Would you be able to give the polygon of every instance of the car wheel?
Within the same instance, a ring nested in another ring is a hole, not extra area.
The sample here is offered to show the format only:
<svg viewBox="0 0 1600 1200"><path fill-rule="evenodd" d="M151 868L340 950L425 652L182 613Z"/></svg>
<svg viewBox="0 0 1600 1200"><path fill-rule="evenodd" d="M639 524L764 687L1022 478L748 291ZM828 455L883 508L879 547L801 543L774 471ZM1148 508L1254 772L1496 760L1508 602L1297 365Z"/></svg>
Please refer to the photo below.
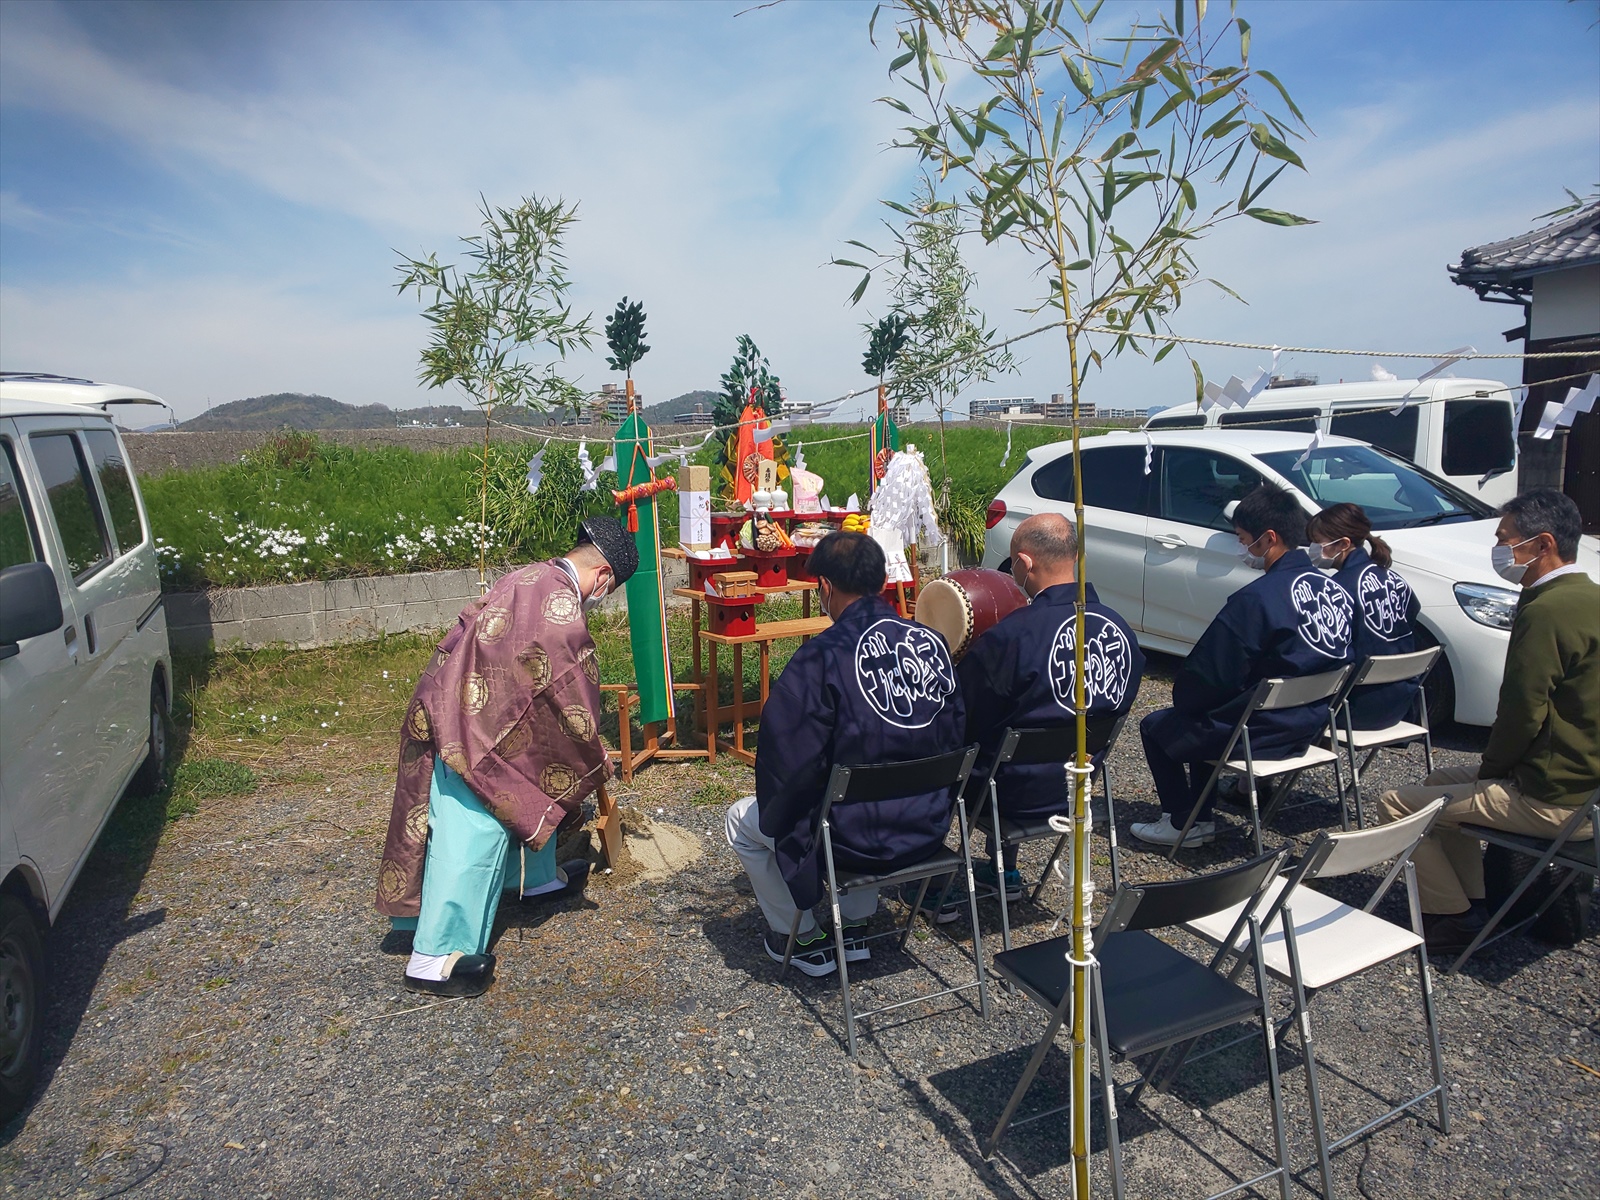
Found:
<svg viewBox="0 0 1600 1200"><path fill-rule="evenodd" d="M149 796L159 792L167 785L169 742L168 707L164 688L158 678L152 681L150 698L149 727L146 756L133 781L133 789L136 795Z"/></svg>
<svg viewBox="0 0 1600 1200"><path fill-rule="evenodd" d="M36 1085L40 1070L43 1035L42 1008L46 992L44 957L39 927L28 907L14 895L0 896L0 1126L23 1108Z"/></svg>
<svg viewBox="0 0 1600 1200"><path fill-rule="evenodd" d="M1456 690L1448 655L1441 653L1424 684L1424 693L1430 730L1437 731L1448 729L1455 722L1456 702ZM1424 629L1419 626L1416 630L1415 641L1418 651L1438 645L1437 641Z"/></svg>

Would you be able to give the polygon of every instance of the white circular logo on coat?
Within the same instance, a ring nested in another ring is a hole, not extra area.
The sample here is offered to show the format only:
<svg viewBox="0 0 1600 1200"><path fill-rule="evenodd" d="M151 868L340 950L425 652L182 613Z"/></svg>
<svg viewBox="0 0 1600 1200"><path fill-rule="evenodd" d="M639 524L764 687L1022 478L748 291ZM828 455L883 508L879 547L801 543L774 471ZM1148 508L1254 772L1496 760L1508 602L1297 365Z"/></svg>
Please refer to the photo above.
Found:
<svg viewBox="0 0 1600 1200"><path fill-rule="evenodd" d="M1357 597L1365 626L1379 637L1391 641L1396 640L1405 624L1411 600L1411 589L1399 575L1391 571L1382 571L1374 563L1361 570L1357 580Z"/></svg>
<svg viewBox="0 0 1600 1200"><path fill-rule="evenodd" d="M855 655L856 677L862 695L877 714L888 723L907 729L923 728L935 720L956 688L955 672L943 639L928 628L884 617L864 631L858 641Z"/></svg>
<svg viewBox="0 0 1600 1200"><path fill-rule="evenodd" d="M1085 626L1087 640L1085 651L1085 697L1090 711L1098 704L1114 709L1121 706L1131 676L1132 648L1128 637L1116 623L1099 613L1085 613ZM1076 618L1068 618L1057 630L1050 653L1048 666L1052 692L1059 706L1074 713Z"/></svg>
<svg viewBox="0 0 1600 1200"><path fill-rule="evenodd" d="M1353 600L1339 584L1317 571L1299 575L1291 585L1290 597L1299 619L1298 634L1308 646L1329 658L1344 659L1348 655L1352 633Z"/></svg>

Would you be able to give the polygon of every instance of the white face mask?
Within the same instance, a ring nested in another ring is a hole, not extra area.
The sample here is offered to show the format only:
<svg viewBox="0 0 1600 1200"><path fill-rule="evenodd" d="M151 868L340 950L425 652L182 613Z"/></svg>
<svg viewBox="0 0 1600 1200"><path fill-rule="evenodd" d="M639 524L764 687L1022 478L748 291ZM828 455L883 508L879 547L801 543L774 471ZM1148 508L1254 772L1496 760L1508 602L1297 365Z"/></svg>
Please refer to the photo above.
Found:
<svg viewBox="0 0 1600 1200"><path fill-rule="evenodd" d="M1265 532L1246 546L1242 546L1238 553L1245 566L1254 570L1264 570L1266 565L1265 557L1257 555L1252 551L1255 545L1265 537Z"/></svg>
<svg viewBox="0 0 1600 1200"><path fill-rule="evenodd" d="M591 595L583 600L582 604L585 614L592 613L611 592L611 581L609 577L603 586L597 586Z"/></svg>
<svg viewBox="0 0 1600 1200"><path fill-rule="evenodd" d="M1515 584L1520 584L1530 563L1517 564L1514 560L1514 550L1537 539L1529 538L1520 542L1507 545L1496 545L1491 548L1491 563L1496 573L1508 582Z"/></svg>
<svg viewBox="0 0 1600 1200"><path fill-rule="evenodd" d="M1350 547L1334 549L1346 540L1341 538L1326 543L1311 543L1306 547L1313 566L1320 568L1328 568L1337 567L1349 551Z"/></svg>

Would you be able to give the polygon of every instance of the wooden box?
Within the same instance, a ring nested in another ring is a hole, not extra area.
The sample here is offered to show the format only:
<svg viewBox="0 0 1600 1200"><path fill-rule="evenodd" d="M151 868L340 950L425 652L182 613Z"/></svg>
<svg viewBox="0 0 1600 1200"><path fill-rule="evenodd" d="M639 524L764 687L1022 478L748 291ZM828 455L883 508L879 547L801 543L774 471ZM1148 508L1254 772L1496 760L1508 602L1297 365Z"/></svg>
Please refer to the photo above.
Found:
<svg viewBox="0 0 1600 1200"><path fill-rule="evenodd" d="M711 578L721 598L730 600L748 598L754 595L758 579L757 573L749 570L735 570L714 573Z"/></svg>

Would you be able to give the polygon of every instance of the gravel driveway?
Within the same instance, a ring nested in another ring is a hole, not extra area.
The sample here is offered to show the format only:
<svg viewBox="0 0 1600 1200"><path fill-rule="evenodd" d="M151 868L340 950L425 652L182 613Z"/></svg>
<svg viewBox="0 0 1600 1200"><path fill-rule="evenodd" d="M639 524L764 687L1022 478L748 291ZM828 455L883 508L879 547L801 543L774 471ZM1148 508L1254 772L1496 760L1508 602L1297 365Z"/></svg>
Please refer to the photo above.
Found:
<svg viewBox="0 0 1600 1200"><path fill-rule="evenodd" d="M583 899L503 913L498 984L482 1000L428 1003L400 989L402 959L370 901L392 780L390 745L374 742L286 751L266 787L252 797L216 801L161 833L136 808L125 811L85 873L54 935L57 994L46 1053L47 1081L31 1111L0 1134L0 1195L38 1197L571 1196L1062 1196L1070 1193L1070 1147L1060 1117L1018 1129L991 1166L977 1153L1043 1026L1039 1010L996 989L988 1022L964 1001L910 1007L867 1027L859 1067L846 1057L836 983L779 979L761 949L759 915L721 830L721 806L691 799L740 794L750 783L742 767L650 766L623 795L640 860L592 881ZM1334 1160L1343 1197L1592 1196L1600 1193L1600 942L1564 951L1519 938L1500 943L1437 988L1454 1122L1448 1138L1433 1127L1434 1109L1392 1124ZM1271 1145L1263 1061L1256 1042L1208 1058L1122 1114L1130 1196L1200 1195L1264 1167ZM1379 1108L1375 1096L1426 1086L1428 1063L1414 974L1396 963L1320 997L1312 1007L1331 1125L1348 1130ZM1302 1188L1318 1191L1298 1043L1288 1037L1282 1052L1291 1147ZM1155 803L1132 726L1115 756L1120 823L1150 818ZM863 975L862 1000L927 984L906 959L883 952ZM957 947L928 932L912 947L952 980L963 963ZM1324 818L1310 808L1284 816L1275 832L1304 844ZM1172 877L1164 859L1130 848L1124 862L1130 878ZM1482 736L1472 730L1446 737L1440 763L1470 762ZM1172 662L1157 656L1139 710L1165 701ZM1378 769L1372 786L1416 779L1419 754ZM1053 913L1018 910L1020 940L1046 937ZM1029 1103L1058 1094L1066 1060L1056 1053ZM999 948L998 910L989 906L983 935ZM1097 1190L1109 1195L1103 1155L1095 1158ZM1218 863L1239 847L1238 840L1206 851Z"/></svg>

